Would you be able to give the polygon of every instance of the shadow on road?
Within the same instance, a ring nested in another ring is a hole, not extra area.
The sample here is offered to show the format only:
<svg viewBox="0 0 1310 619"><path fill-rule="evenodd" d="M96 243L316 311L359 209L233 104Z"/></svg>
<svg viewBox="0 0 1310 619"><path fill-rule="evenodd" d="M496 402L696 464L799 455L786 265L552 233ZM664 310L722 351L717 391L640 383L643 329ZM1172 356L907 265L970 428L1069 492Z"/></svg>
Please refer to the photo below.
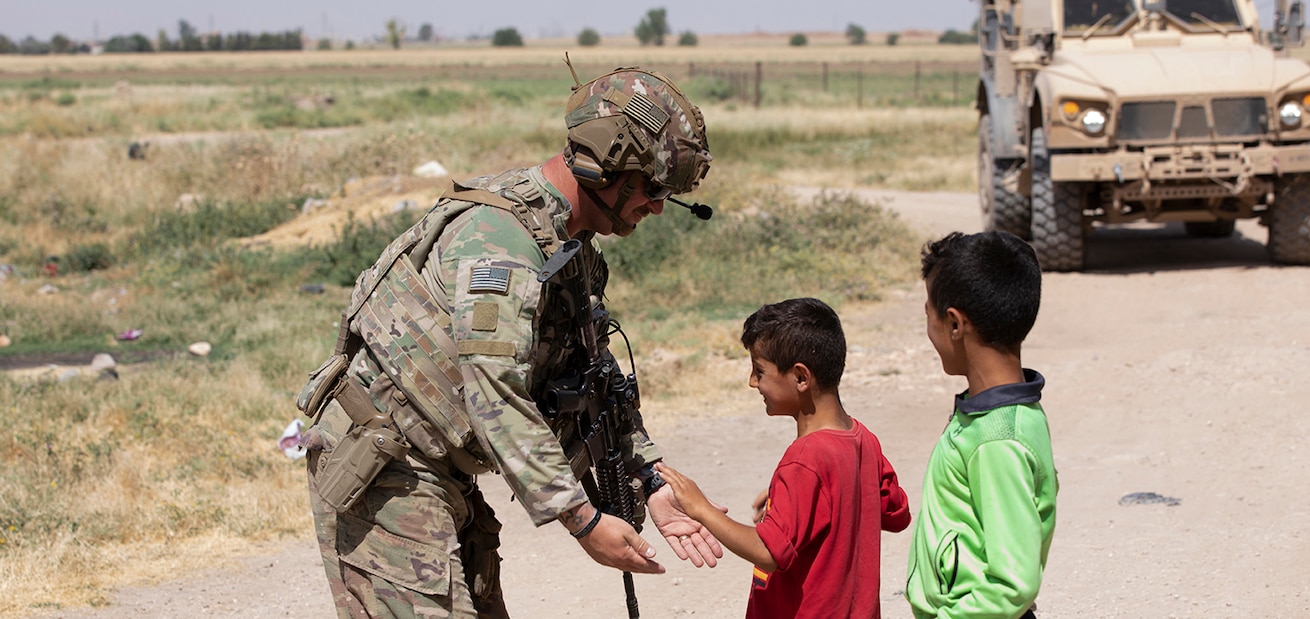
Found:
<svg viewBox="0 0 1310 619"><path fill-rule="evenodd" d="M1266 230L1253 221L1241 221L1233 235L1225 238L1198 238L1187 236L1182 223L1152 224L1135 224L1094 229L1086 238L1087 256L1085 272L1118 274L1203 269L1222 267L1266 267L1277 266L1270 260L1265 247Z"/></svg>

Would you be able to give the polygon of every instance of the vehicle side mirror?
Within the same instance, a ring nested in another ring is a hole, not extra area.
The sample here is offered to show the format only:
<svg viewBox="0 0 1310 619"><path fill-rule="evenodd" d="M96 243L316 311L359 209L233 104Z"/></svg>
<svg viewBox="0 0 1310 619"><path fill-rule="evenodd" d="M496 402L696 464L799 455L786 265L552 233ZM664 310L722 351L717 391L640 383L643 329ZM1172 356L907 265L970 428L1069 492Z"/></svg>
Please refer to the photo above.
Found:
<svg viewBox="0 0 1310 619"><path fill-rule="evenodd" d="M1305 20L1304 11L1304 4L1299 0L1292 2L1288 10L1286 44L1290 46L1295 46L1300 47L1303 43L1303 32Z"/></svg>

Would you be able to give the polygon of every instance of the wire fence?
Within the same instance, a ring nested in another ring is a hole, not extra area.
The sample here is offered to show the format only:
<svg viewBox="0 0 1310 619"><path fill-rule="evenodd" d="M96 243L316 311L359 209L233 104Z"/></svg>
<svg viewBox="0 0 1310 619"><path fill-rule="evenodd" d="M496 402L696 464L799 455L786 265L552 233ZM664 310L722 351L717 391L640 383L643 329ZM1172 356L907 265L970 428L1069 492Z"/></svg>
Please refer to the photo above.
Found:
<svg viewBox="0 0 1310 619"><path fill-rule="evenodd" d="M736 102L755 107L803 103L837 107L912 106L972 106L976 98L977 65L973 63L913 61L909 62L851 63L818 62L814 63L768 63L760 61L752 64L690 63L686 66L686 77L715 100Z"/></svg>

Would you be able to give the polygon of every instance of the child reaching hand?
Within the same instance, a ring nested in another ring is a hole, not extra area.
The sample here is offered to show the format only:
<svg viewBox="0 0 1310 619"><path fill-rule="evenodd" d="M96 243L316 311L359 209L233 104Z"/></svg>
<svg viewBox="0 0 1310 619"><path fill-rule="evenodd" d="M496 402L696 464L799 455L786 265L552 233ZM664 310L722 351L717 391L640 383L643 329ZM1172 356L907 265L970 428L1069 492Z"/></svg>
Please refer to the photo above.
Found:
<svg viewBox="0 0 1310 619"><path fill-rule="evenodd" d="M752 367L749 384L763 396L766 415L794 417L798 436L784 454L770 482L762 518L753 526L736 522L711 503L692 480L663 463L655 465L687 514L702 523L725 547L756 566L746 614L748 619L807 617L880 617L880 531L902 532L911 522L905 494L875 435L845 412L837 392L845 361L845 339L837 314L820 300L803 298L763 306L745 321L741 341L750 353Z"/></svg>

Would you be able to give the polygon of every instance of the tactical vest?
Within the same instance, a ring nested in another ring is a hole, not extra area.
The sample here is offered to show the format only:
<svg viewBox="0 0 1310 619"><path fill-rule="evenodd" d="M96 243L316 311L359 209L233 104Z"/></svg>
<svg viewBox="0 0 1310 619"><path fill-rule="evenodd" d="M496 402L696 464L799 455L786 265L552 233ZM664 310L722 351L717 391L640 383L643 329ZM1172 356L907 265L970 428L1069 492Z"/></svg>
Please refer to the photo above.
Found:
<svg viewBox="0 0 1310 619"><path fill-rule="evenodd" d="M463 452L470 446L472 430L464 405L462 376L458 363L459 349L450 334L451 310L445 291L428 285L419 274L425 259L449 223L471 208L484 205L511 211L530 234L547 257L552 254L560 243L537 189L529 180L497 193L453 183L431 211L387 247L373 266L362 272L356 282L350 306L343 315L343 340L337 346L348 360L361 345L365 345L400 392L389 406L393 421L408 440L426 456L435 460L450 454L460 468L473 475L488 469L487 462L467 462Z"/></svg>

